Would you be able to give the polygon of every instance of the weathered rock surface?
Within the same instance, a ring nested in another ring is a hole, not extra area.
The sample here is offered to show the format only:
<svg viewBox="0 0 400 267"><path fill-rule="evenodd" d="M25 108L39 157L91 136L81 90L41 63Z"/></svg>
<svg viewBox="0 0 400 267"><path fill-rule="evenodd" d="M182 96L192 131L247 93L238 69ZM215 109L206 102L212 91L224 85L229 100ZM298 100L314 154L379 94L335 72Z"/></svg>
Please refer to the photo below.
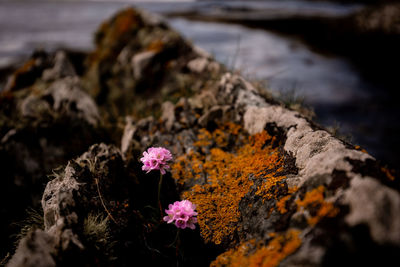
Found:
<svg viewBox="0 0 400 267"><path fill-rule="evenodd" d="M186 107L179 102L175 107L175 122L166 119L147 128L163 129L167 125L175 125L172 132L157 132L153 134L147 130L131 138L142 147L166 145L178 157L171 170L183 197L188 198L198 205L201 234L205 241L227 248L238 246L216 258L215 266L235 264L241 261L241 267L257 263L287 266L351 265L360 262L367 265L396 261L394 251L398 251L400 243L400 219L394 211L400 207L399 185L385 169L377 166L369 173L361 172L354 164L367 165L374 160L371 156L337 139L309 122L298 113L270 102L259 95L253 87L239 76L228 73L222 76L218 87L209 89L209 94L215 97L217 104L210 108ZM197 103L198 94L181 103ZM254 137L249 144L245 141L250 134ZM204 123L205 116L213 117L211 121ZM128 124L127 128L136 127L138 133L138 126ZM376 253L365 253L376 248ZM272 245L277 242L281 245L277 248ZM263 143L257 147L257 139ZM240 168L231 173L231 168ZM390 220L382 219L390 215ZM164 112L171 113L170 108ZM245 151L250 148L251 154Z"/></svg>
<svg viewBox="0 0 400 267"><path fill-rule="evenodd" d="M96 35L96 50L90 54L86 62L87 71L83 80L87 91L95 98L101 109L113 119L121 118L125 115L133 115L137 117L152 115L160 108L163 101L168 100L176 102L182 95L188 95L200 90L206 80L211 79L218 76L222 68L217 62L209 59L209 55L201 50L194 47L166 24L163 20L157 16L139 12L133 9L127 9L102 25ZM200 67L197 62L201 61Z"/></svg>
<svg viewBox="0 0 400 267"><path fill-rule="evenodd" d="M36 55L24 65L32 61L36 62L34 68L42 72L30 70L29 79L22 75L22 70L17 71L10 80L15 79L14 84L0 93L0 168L2 175L0 183L0 195L2 206L0 213L2 217L0 235L2 240L8 240L8 234L15 231L12 221L19 220L26 216L24 210L29 206L40 207L40 200L45 184L48 180L46 176L51 174L53 169L63 164L68 160L82 153L92 144L107 139L102 129L97 103L82 89L81 82L62 51L54 57L42 54L39 60ZM8 246L1 246L3 251ZM23 85L28 87L19 88Z"/></svg>
<svg viewBox="0 0 400 267"><path fill-rule="evenodd" d="M106 129L113 138L121 138L113 145L100 144L91 146L88 151L55 172L55 178L48 182L42 198L44 229L31 232L21 242L8 266L63 265L131 266L144 261L151 265L216 266L349 266L367 265L397 266L400 249L400 181L367 153L336 138L298 113L265 96L259 89L239 75L228 72L208 55L184 40L157 17L129 8L103 24L97 35L97 49L88 59L86 71L80 82L76 76L66 76L68 63L55 64L44 80L35 81L33 87L44 83L43 90L33 95L32 89L20 89L24 93L6 114L21 114L21 107L38 120L57 111L85 123L83 129L97 132L99 123L107 124ZM197 205L198 225L195 231L182 230L175 242L176 227L162 222L157 200L158 173L143 173L138 158L148 146L166 146L174 156L171 172L164 176L161 194L161 205L165 208L174 201L187 198ZM3 135L4 145L9 145L20 128L10 127ZM31 157L16 155L9 164ZM18 173L13 169L7 181L15 181L14 173ZM90 233L101 231L103 240ZM29 152L32 147L25 144L19 145ZM40 143L40 135L29 139ZM91 213L104 220L90 219ZM54 155L52 150L41 156ZM124 129L115 130L123 123ZM24 166L37 166L32 162ZM30 173L25 178L36 177ZM36 102L42 105L28 105Z"/></svg>

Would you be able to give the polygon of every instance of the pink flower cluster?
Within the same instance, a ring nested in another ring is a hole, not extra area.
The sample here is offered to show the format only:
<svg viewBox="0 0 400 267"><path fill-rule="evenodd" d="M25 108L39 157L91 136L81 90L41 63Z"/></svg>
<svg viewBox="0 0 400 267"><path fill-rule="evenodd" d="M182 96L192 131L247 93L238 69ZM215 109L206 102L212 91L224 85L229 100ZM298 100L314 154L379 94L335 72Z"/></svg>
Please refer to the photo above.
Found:
<svg viewBox="0 0 400 267"><path fill-rule="evenodd" d="M166 211L167 215L162 219L168 223L176 222L175 223L176 227L183 229L187 227L191 229L195 229L195 223L197 223L197 212L194 211L196 207L193 203L188 200L183 200L181 201L177 201L172 204L169 205L169 209L164 211Z"/></svg>
<svg viewBox="0 0 400 267"><path fill-rule="evenodd" d="M142 170L149 172L152 170L160 170L161 174L165 174L166 172L170 167L167 162L172 160L172 155L170 151L168 149L160 147L150 147L152 148L148 148L147 152L143 152L143 157L139 160L143 163Z"/></svg>

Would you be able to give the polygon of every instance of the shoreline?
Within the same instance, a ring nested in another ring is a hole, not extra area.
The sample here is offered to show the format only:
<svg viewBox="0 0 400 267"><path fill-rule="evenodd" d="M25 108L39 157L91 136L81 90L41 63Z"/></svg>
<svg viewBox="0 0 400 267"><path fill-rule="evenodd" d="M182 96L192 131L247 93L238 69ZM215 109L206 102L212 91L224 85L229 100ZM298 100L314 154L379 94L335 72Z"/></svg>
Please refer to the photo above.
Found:
<svg viewBox="0 0 400 267"><path fill-rule="evenodd" d="M396 14L400 15L400 4L391 4L379 6L366 7L349 15L337 16L289 13L276 15L267 10L249 10L241 11L229 10L207 14L193 10L188 12L174 12L166 14L167 17L178 17L195 21L214 22L241 25L253 29L260 29L272 32L282 36L299 40L312 51L329 56L339 56L350 60L359 70L362 75L374 83L381 83L390 90L396 90L397 71L390 66L400 61L400 54L397 49L400 45L400 31L390 30L396 27ZM388 12L391 17L389 21L377 21L376 17L385 16Z"/></svg>

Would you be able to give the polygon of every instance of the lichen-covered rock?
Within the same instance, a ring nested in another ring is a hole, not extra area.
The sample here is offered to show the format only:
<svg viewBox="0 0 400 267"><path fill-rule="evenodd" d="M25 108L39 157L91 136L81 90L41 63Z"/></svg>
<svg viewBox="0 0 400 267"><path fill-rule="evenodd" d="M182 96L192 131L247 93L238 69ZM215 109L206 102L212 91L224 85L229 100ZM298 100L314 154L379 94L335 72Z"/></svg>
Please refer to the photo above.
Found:
<svg viewBox="0 0 400 267"><path fill-rule="evenodd" d="M126 9L115 16L110 20L103 23L96 35L96 50L89 57L87 61L87 71L84 79L84 83L87 90L98 102L103 111L110 115L112 119L123 118L124 115L132 115L136 118L141 118L151 115L156 115L154 110L159 110L163 101L168 100L175 102L182 96L193 94L201 89L202 81L218 76L222 67L204 52L192 45L171 28L158 16L134 9Z"/></svg>
<svg viewBox="0 0 400 267"><path fill-rule="evenodd" d="M368 171L357 170L362 162L375 161L371 156L338 139L309 121L300 114L261 96L254 87L240 76L227 73L217 82L200 93L180 101L173 108L170 103L164 107L161 121L153 121L150 125L128 124L129 128L135 127L135 134L130 135L130 144L140 144L139 148L162 145L168 147L176 157L172 172L182 198L187 198L197 205L200 232L205 242L209 242L227 250L212 262L212 266L317 266L338 264L349 266L345 257L352 257L352 262L362 262L366 265L379 262L383 258L385 262L396 261L394 251L400 251L400 222L393 210L400 207L399 182L392 183L395 178L377 163ZM211 107L199 100L206 94L215 100L215 105ZM374 255L368 252L373 248L378 249ZM365 245L360 245L361 240L365 241Z"/></svg>
<svg viewBox="0 0 400 267"><path fill-rule="evenodd" d="M35 261L38 255L50 255L57 265L102 265L131 266L138 262L149 262L153 265L212 266L363 266L399 264L397 256L400 251L400 218L396 212L400 205L400 181L366 152L338 139L297 112L286 108L275 100L264 96L259 89L239 75L227 72L207 54L189 44L157 17L128 8L103 24L96 37L97 47L87 60L87 71L82 80L86 92L95 99L100 111L94 112L96 106L89 96L80 90L77 98L65 93L77 90L74 78L57 76L46 89L35 94L20 89L25 96L14 109L22 109L42 119L58 109L95 129L99 117L115 135L121 134L120 150L111 145L97 144L55 173L55 178L47 184L42 200L45 232L37 231L23 239L11 262L18 262L25 257ZM175 240L176 227L162 222L163 208L180 199L188 199L197 205L198 227L194 230L181 231ZM163 177L160 197L157 193L159 172L142 172L139 157L150 146L168 147L174 157L170 172ZM20 129L11 128L2 135L6 143L13 139ZM61 97L65 102L84 101L84 105L66 105L56 97ZM39 246L38 253L26 250L27 243ZM55 88L61 88L52 101L45 101ZM36 161L27 161L26 168L38 168ZM104 238L94 237L98 228ZM50 240L45 246L41 245L48 235ZM124 130L116 130L121 123L125 124ZM70 86L51 86L60 83ZM33 141L42 140L35 135Z"/></svg>
<svg viewBox="0 0 400 267"><path fill-rule="evenodd" d="M39 254L47 256L41 264L50 264L42 266L69 266L73 264L84 265L92 265L94 260L107 260L109 251L101 251L102 255L94 249L89 236L85 235L85 221L91 213L109 210L106 206L102 206L103 200L108 198L118 201L125 195L126 190L121 186L126 185L124 171L124 165L120 152L114 147L101 144L93 146L79 158L69 162L67 166L55 174L55 178L48 183L43 194L42 205L44 213L44 232L38 230L30 234L21 241L18 249L10 262L9 266L27 266L25 262L36 261ZM125 220L117 216L124 212L124 208L118 207L115 211L113 219L122 224Z"/></svg>
<svg viewBox="0 0 400 267"><path fill-rule="evenodd" d="M216 255L211 248L205 248L198 233L182 233L176 245L173 241L176 232L172 226L164 224L158 211L155 193L151 193L158 182L153 175L147 175L141 171L138 165L127 167L120 152L115 146L100 144L91 146L89 150L76 159L69 162L66 167L56 173L55 178L48 183L43 194L42 203L44 214L44 231L38 230L29 234L21 240L19 247L8 266L26 266L23 264L34 264L42 254L46 257L40 264L48 264L48 266L95 265L108 266L131 266L138 262L151 259L153 265L165 264L169 266L175 264L177 260L175 254L177 248L182 245L181 252L192 256L178 261L190 266L203 266ZM162 199L164 205L177 197L171 178L167 174ZM92 214L96 214L97 218L106 218L101 221L91 219ZM205 252L209 255L195 254L198 250ZM96 231L101 231L101 235L96 235ZM134 172L133 178L130 173Z"/></svg>

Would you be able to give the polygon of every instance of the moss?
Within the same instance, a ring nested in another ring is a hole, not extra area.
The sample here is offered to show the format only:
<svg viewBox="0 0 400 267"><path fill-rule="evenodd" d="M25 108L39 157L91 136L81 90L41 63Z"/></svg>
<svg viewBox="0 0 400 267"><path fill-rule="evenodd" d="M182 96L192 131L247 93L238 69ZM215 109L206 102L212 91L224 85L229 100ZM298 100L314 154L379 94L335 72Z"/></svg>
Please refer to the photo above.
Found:
<svg viewBox="0 0 400 267"><path fill-rule="evenodd" d="M109 218L100 213L98 214L91 213L84 219L83 228L83 234L85 238L88 245L89 249L92 249L99 254L98 257L109 261L114 260L113 256L113 249L116 243L112 241L112 237L109 228Z"/></svg>
<svg viewBox="0 0 400 267"><path fill-rule="evenodd" d="M199 223L201 234L205 241L219 244L224 241L231 241L237 230L240 217L239 204L242 199L255 185L254 181L258 180L256 193L266 199L274 198L273 190L284 177L276 174L282 171L283 162L277 148L271 148L275 140L266 131L249 137L236 124L225 124L210 132L205 129L200 129L194 146L198 149L178 158L176 162L172 167L173 176L181 185L193 179L198 180L203 177L206 183L199 182L183 193L182 197L190 200L197 205ZM232 145L235 149L231 152L228 145L231 141L240 143Z"/></svg>
<svg viewBox="0 0 400 267"><path fill-rule="evenodd" d="M42 210L38 210L31 208L27 208L25 212L27 214L26 218L19 222L15 224L20 229L18 234L16 234L15 243L15 247L17 246L20 240L26 236L29 232L34 230L37 229L44 229L43 211Z"/></svg>
<svg viewBox="0 0 400 267"><path fill-rule="evenodd" d="M87 218L84 219L84 224L83 231L84 235L88 241L92 243L98 248L102 246L108 242L110 238L110 235L108 231L108 218L104 216L101 214L89 214Z"/></svg>
<svg viewBox="0 0 400 267"><path fill-rule="evenodd" d="M224 266L241 267L243 266L256 267L260 266L265 267L271 267L278 266L282 260L295 252L301 246L301 240L299 236L300 230L290 229L287 232L280 234L271 233L270 235L272 238L267 245L264 245L260 242L256 242L254 239L241 244L237 247L226 252L217 257L217 259L209 266L215 267Z"/></svg>
<svg viewBox="0 0 400 267"><path fill-rule="evenodd" d="M336 208L333 203L325 201L324 194L326 190L322 185L306 193L303 199L296 200L297 210L307 210L309 213L307 220L310 225L316 225L322 218L327 217L333 217L337 215L340 209Z"/></svg>

